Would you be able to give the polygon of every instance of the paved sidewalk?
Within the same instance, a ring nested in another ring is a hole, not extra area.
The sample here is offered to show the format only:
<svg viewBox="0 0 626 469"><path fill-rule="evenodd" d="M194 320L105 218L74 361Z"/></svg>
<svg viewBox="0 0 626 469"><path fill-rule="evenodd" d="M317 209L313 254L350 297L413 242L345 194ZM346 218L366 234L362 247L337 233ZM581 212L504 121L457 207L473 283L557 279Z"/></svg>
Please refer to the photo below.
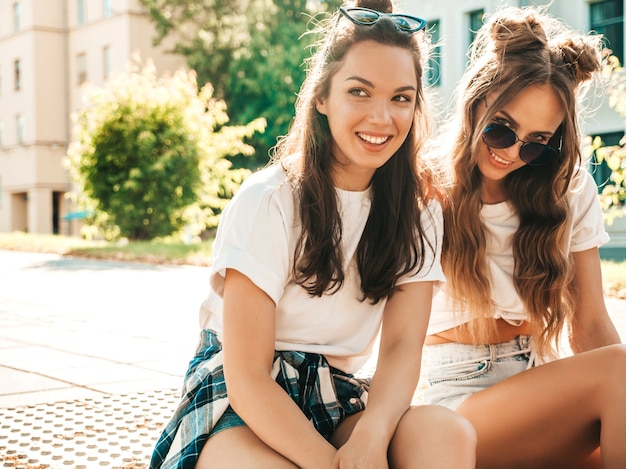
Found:
<svg viewBox="0 0 626 469"><path fill-rule="evenodd" d="M208 268L186 266L174 267L65 258L57 255L0 251L0 468L146 468L154 441L176 407L182 377L196 345L198 308L208 289Z"/></svg>
<svg viewBox="0 0 626 469"><path fill-rule="evenodd" d="M112 468L145 469L155 440L177 405L182 377L195 348L197 335L197 311L208 290L208 268L184 266L173 267L74 259L51 254L21 253L0 250L0 467L25 469L60 468ZM626 301L608 298L607 303L622 336L626 339Z"/></svg>

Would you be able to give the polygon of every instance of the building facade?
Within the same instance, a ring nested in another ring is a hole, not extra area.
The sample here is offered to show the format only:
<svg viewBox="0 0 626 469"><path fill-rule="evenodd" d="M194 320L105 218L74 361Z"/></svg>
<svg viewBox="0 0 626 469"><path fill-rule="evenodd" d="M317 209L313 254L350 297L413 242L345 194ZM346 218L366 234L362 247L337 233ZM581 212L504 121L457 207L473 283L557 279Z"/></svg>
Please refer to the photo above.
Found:
<svg viewBox="0 0 626 469"><path fill-rule="evenodd" d="M143 59L151 58L161 73L184 67L184 59L166 52L167 46L157 48L152 45L153 26L147 13L136 0L0 0L0 232L21 231L36 233L76 234L78 222L70 220L74 210L66 196L70 189L70 181L63 162L72 134L72 113L82 105L82 93L86 84L103 85L112 73L125 71L133 53L140 52ZM526 0L398 0L403 10L427 19L434 40L438 43L427 78L431 90L443 103L449 103L454 88L467 63L467 50L485 14L495 11L502 4L525 6L530 4L549 5L549 12L582 32L593 30L605 35L609 46L620 59L624 59L624 0L558 0L533 2ZM587 134L601 136L607 144L616 144L624 133L624 119L610 108L602 89L591 93L593 101L589 106L597 111L583 123ZM594 174L598 183L607 179L606 168L597 167Z"/></svg>
<svg viewBox="0 0 626 469"><path fill-rule="evenodd" d="M81 106L85 84L103 85L111 74L125 71L133 55L140 52L142 59L152 58L159 72L175 70L184 66L183 58L166 53L166 47L156 48L152 45L153 26L147 13L136 0L0 0L0 232L19 231L50 234L76 234L76 222L71 220L72 205L65 195L70 189L69 178L63 163L72 132L71 114Z"/></svg>

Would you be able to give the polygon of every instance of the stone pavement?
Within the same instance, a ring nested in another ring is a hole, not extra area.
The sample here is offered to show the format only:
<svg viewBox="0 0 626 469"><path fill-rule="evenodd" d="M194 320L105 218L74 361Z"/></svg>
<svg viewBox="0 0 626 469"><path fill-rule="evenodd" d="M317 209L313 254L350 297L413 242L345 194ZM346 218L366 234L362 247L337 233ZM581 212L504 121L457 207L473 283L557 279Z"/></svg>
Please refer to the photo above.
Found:
<svg viewBox="0 0 626 469"><path fill-rule="evenodd" d="M196 345L198 308L208 289L208 268L186 266L174 267L65 258L57 255L0 251L0 468L145 468L158 433L175 409L182 378Z"/></svg>
<svg viewBox="0 0 626 469"><path fill-rule="evenodd" d="M198 308L208 291L208 267L161 266L67 258L52 254L23 253L0 250L0 468L36 469L87 468L146 469L154 442L176 408L182 377L196 345ZM608 298L607 303L622 336L626 339L626 301Z"/></svg>

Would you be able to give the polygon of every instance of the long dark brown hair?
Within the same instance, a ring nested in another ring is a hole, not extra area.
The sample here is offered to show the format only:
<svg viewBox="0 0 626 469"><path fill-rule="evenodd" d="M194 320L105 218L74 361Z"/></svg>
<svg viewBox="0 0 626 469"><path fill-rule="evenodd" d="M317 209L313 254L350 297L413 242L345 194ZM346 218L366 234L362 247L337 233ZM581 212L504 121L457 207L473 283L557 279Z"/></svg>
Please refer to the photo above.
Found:
<svg viewBox="0 0 626 469"><path fill-rule="evenodd" d="M357 262L363 298L375 303L388 296L400 276L424 267L425 246L421 221L425 190L421 175L425 171L417 157L423 142L430 129L427 108L421 83L423 51L427 50L427 40L424 32L410 34L399 31L390 19L382 17L375 25L366 26L356 25L338 13L327 21L316 52L309 60L307 74L296 103L296 115L289 133L276 147L274 157L280 161L293 154L300 155L299 166L284 164L298 197L299 219L302 230L297 246L293 270L294 280L315 297L341 289L345 275L341 252L342 225L332 174L336 161L332 151L333 143L326 116L317 111L316 102L328 96L331 79L343 62L346 54L354 44L364 41L373 41L405 49L411 52L418 81L418 88L413 125L405 142L386 164L376 170L371 183L372 203L369 216L357 249ZM389 13L393 11L391 0L362 0L346 6L358 6Z"/></svg>

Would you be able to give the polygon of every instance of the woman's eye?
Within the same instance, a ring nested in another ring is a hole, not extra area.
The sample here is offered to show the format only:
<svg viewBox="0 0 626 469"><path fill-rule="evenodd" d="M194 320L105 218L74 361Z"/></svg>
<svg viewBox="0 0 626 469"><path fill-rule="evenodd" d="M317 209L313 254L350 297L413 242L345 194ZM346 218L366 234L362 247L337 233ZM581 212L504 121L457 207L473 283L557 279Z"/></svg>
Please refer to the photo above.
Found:
<svg viewBox="0 0 626 469"><path fill-rule="evenodd" d="M529 141L531 141L537 143L545 143L549 141L549 138L543 135L531 135L533 136L529 136Z"/></svg>
<svg viewBox="0 0 626 469"><path fill-rule="evenodd" d="M495 123L503 125L509 128L511 128L511 126L509 121L503 118L494 118L494 121Z"/></svg>
<svg viewBox="0 0 626 469"><path fill-rule="evenodd" d="M367 94L364 89L358 88L354 88L349 90L349 94L353 95L354 96L364 97L368 95Z"/></svg>
<svg viewBox="0 0 626 469"><path fill-rule="evenodd" d="M408 102L412 102L412 98L410 96L404 95L399 95L395 97L394 96L394 101L405 102L410 103Z"/></svg>

